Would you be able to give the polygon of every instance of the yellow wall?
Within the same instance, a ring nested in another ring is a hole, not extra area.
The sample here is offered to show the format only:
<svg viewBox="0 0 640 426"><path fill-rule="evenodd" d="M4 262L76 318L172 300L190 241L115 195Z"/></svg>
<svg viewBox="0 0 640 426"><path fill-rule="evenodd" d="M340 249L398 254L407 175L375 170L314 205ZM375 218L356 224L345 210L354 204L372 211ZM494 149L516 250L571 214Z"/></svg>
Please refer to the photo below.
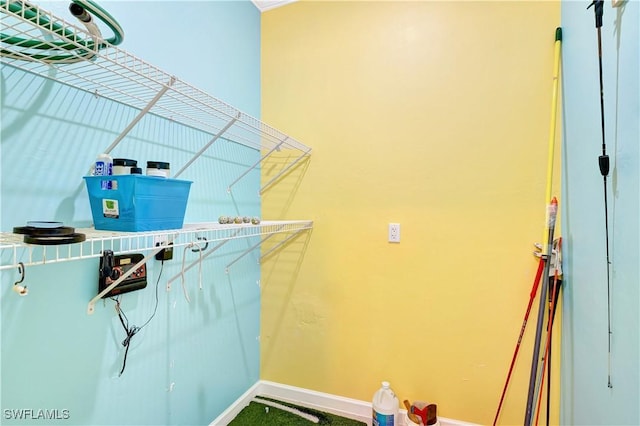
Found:
<svg viewBox="0 0 640 426"><path fill-rule="evenodd" d="M554 32L560 21L558 2L309 2L303 1L262 14L262 118L314 148L312 158L262 195L264 218L314 219L314 230L263 261L262 284L261 378L368 401L383 380L389 380L401 399L437 402L440 416L487 424L492 422L522 321L537 263L532 254L532 244L540 240L544 230L546 160L550 110ZM500 424L522 424L535 326L536 300ZM401 222L401 244L387 243L387 223ZM266 180L274 167L265 163L262 174Z"/></svg>

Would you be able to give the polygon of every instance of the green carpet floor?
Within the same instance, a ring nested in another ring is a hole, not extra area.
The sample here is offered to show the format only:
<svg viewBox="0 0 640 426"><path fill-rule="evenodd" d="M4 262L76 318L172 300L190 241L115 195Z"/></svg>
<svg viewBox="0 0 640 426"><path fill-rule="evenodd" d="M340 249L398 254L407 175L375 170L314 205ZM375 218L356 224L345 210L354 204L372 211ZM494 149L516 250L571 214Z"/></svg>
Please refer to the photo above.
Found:
<svg viewBox="0 0 640 426"><path fill-rule="evenodd" d="M294 408L304 413L309 414L318 418L319 422L315 423L300 416L274 407L269 406L253 401L238 414L229 424L229 426L260 426L281 425L300 426L317 424L322 425L347 426L359 426L366 425L366 423L307 408L260 396L259 398L276 402L283 405Z"/></svg>

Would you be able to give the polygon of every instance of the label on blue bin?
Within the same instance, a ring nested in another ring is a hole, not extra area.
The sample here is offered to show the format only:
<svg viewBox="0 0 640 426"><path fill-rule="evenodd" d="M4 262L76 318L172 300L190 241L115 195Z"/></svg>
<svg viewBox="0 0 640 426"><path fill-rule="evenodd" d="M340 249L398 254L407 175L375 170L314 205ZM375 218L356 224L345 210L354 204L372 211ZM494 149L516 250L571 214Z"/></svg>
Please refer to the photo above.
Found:
<svg viewBox="0 0 640 426"><path fill-rule="evenodd" d="M119 208L117 200L109 199L102 199L103 212L103 216L109 218L119 218Z"/></svg>

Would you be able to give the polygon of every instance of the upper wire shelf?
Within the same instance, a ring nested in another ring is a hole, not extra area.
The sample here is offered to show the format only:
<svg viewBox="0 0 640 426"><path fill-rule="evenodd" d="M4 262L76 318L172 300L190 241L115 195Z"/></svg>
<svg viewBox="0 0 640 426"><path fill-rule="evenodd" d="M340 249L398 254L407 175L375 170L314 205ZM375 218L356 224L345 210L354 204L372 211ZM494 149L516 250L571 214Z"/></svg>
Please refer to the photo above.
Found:
<svg viewBox="0 0 640 426"><path fill-rule="evenodd" d="M221 133L223 138L262 151L289 149L300 151L303 156L310 155L310 148L276 129L137 57L70 23L48 11L22 1L2 0L0 4L2 39L0 43L2 50L1 62L31 73L143 110L162 90L166 90L150 109L149 113L216 135ZM61 42L66 45L65 56L70 56L68 60L55 62L54 58L59 55ZM36 46L25 43L7 44L9 38L39 41ZM86 41L92 39L103 47L99 50L89 50ZM12 10L17 5L28 5L17 12ZM27 8L33 15L24 12Z"/></svg>

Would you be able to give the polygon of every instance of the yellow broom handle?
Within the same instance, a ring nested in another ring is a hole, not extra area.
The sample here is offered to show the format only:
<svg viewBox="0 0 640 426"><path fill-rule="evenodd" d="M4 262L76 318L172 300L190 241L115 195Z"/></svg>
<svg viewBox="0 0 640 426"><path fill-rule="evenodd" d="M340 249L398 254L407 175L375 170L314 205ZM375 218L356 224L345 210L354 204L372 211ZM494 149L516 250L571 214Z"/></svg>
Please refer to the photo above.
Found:
<svg viewBox="0 0 640 426"><path fill-rule="evenodd" d="M552 189L554 162L555 143L557 116L557 107L558 91L560 70L561 52L562 32L562 28L556 28L554 59L554 70L552 96L551 111L551 120L549 132L548 149L547 172L545 199L546 203L550 203L552 198ZM550 217L547 210L543 239L542 250L542 254L551 255L545 252L548 246L548 230Z"/></svg>

